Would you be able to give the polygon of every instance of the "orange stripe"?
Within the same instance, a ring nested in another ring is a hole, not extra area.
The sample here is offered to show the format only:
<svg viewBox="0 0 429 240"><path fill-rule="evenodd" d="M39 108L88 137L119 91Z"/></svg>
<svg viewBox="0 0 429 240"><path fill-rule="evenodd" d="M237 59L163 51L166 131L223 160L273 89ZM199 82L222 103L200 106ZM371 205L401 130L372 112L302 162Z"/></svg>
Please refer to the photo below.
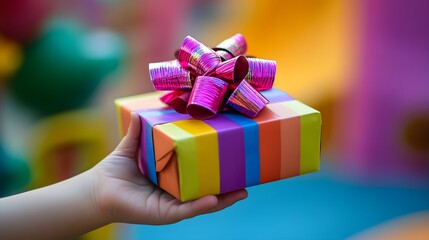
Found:
<svg viewBox="0 0 429 240"><path fill-rule="evenodd" d="M167 107L159 98L162 94L158 92L154 92L152 93L143 94L135 96L127 97L115 100L116 107L119 107L120 115L121 119L119 120L121 125L120 134L122 135L119 137L124 137L127 132L130 121L130 116L131 112L141 110L159 109Z"/></svg>
<svg viewBox="0 0 429 240"><path fill-rule="evenodd" d="M155 158L156 162L156 166L158 174L158 182L160 187L168 192L176 198L180 199L179 178L178 174L177 157L175 153L175 143L173 139L172 139L158 128L156 125L153 129L154 149ZM167 161L164 167L160 167L161 161Z"/></svg>
<svg viewBox="0 0 429 240"><path fill-rule="evenodd" d="M270 110L266 108L262 111L259 114L254 120L258 123L259 132L260 152L260 182L263 183L274 181L280 179L281 159L281 123L278 119L278 116Z"/></svg>

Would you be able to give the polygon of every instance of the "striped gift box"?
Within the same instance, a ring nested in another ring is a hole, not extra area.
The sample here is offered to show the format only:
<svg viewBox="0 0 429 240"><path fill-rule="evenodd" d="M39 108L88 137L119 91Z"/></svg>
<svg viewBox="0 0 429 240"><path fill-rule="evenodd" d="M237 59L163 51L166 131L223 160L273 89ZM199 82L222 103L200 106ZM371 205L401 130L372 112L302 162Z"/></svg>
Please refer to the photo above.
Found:
<svg viewBox="0 0 429 240"><path fill-rule="evenodd" d="M192 200L206 195L223 193L316 171L319 170L320 152L321 116L319 112L294 99L280 90L272 89L261 93L271 102L259 114L256 118L251 119L234 112L224 112L209 120L193 120L189 115L177 113L159 100L161 93L152 93L119 99L115 101L122 136L126 132L130 119L130 114L133 110L139 114L142 124L139 168L152 182L182 201Z"/></svg>

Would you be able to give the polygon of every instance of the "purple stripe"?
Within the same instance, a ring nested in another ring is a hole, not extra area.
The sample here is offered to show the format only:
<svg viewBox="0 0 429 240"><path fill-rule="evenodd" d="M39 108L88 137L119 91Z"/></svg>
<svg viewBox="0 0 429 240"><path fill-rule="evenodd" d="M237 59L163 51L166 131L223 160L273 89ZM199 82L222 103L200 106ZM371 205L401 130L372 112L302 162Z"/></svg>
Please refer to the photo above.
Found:
<svg viewBox="0 0 429 240"><path fill-rule="evenodd" d="M174 112L174 113L160 115L147 117L147 121L152 125L156 125L161 124L178 121L181 120L191 119L191 117L187 114L182 114Z"/></svg>
<svg viewBox="0 0 429 240"><path fill-rule="evenodd" d="M220 181L220 192L222 193L245 188L246 181L245 170L245 162L244 133L243 128L238 124L226 117L221 115L219 115L212 119L204 120L204 122L216 130L218 135L219 153Z"/></svg>
<svg viewBox="0 0 429 240"><path fill-rule="evenodd" d="M191 117L187 114L181 114L172 109L164 109L166 110L148 111L140 111L138 112L151 126L172 122L182 120L190 119Z"/></svg>
<svg viewBox="0 0 429 240"><path fill-rule="evenodd" d="M140 156L139 160L140 160L139 164L140 170L141 170L143 174L148 176L148 165L147 158L146 139L146 131L147 131L146 127L147 125L145 119L141 116L139 116L141 121L141 128L140 143L140 147L141 153L140 151Z"/></svg>

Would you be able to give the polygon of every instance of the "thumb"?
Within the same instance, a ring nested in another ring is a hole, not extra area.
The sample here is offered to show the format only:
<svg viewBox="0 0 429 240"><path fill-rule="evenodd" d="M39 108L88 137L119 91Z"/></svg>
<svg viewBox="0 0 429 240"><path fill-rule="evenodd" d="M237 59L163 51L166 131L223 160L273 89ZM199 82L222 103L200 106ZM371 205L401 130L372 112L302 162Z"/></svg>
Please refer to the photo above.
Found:
<svg viewBox="0 0 429 240"><path fill-rule="evenodd" d="M131 114L131 119L127 134L126 135L121 141L114 151L113 154L120 156L131 158L135 158L137 156L138 152L139 143L140 139L141 127L140 119L137 113L133 112Z"/></svg>

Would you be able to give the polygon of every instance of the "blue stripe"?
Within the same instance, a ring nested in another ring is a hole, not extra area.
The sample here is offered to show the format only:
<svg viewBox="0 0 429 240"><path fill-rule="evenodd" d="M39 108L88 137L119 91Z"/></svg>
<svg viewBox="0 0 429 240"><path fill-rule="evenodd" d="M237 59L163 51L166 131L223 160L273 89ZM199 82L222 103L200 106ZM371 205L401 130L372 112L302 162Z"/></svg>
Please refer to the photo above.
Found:
<svg viewBox="0 0 429 240"><path fill-rule="evenodd" d="M281 90L273 88L273 89L262 91L261 94L266 97L269 101L271 103L281 102L294 100L294 98L293 98L286 93Z"/></svg>
<svg viewBox="0 0 429 240"><path fill-rule="evenodd" d="M260 184L260 161L259 142L259 138L258 123L246 117L236 113L232 113L228 112L222 114L242 126L244 131L244 141L246 168L246 187Z"/></svg>
<svg viewBox="0 0 429 240"><path fill-rule="evenodd" d="M146 151L147 161L148 173L147 173L150 180L156 185L158 185L157 178L155 163L155 159L154 154L152 138L152 127L147 121L146 124Z"/></svg>
<svg viewBox="0 0 429 240"><path fill-rule="evenodd" d="M153 121L153 119L158 119L159 117L172 115L177 114L173 109L160 109L160 110L138 111L138 113L141 117L143 119L142 124L144 124L143 131L146 136L142 136L142 143L145 144L145 148L146 152L142 151L141 157L143 158L142 164L145 174L153 184L158 185L156 167L154 152L153 139L153 134L152 130L153 126L164 122L166 121L161 121L157 120Z"/></svg>

